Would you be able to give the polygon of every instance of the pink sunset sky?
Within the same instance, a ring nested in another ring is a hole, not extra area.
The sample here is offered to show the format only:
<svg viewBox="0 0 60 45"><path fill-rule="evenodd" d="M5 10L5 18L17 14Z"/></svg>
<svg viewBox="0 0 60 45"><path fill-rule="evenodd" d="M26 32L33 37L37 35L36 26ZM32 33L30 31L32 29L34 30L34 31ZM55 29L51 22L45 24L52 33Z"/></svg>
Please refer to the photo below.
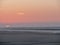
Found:
<svg viewBox="0 0 60 45"><path fill-rule="evenodd" d="M0 6L0 23L33 23L38 22L36 23L43 22L60 22L60 7L59 9L60 5L59 7L59 1L57 0L2 0Z"/></svg>

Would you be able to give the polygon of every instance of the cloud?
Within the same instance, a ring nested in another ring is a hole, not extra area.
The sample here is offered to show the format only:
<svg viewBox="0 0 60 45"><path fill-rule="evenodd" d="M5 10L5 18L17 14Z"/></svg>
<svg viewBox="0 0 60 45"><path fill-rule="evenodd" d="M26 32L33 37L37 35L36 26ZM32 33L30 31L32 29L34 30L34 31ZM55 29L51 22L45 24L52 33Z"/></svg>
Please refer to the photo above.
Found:
<svg viewBox="0 0 60 45"><path fill-rule="evenodd" d="M17 15L24 15L24 12L18 12Z"/></svg>

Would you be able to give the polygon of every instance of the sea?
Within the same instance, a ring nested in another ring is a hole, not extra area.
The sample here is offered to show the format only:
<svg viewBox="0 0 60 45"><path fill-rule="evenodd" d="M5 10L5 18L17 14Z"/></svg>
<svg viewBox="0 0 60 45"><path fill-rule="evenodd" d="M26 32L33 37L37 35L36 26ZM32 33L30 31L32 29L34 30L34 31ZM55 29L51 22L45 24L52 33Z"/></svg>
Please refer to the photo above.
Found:
<svg viewBox="0 0 60 45"><path fill-rule="evenodd" d="M12 27L10 28L0 28L0 45L60 45L60 27Z"/></svg>

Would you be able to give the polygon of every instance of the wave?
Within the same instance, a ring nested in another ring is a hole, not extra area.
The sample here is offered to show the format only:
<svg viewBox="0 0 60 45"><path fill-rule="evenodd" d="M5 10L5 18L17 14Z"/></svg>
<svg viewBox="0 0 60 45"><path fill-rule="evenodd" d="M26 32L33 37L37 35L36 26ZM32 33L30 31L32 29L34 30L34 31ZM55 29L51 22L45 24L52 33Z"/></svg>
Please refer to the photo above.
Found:
<svg viewBox="0 0 60 45"><path fill-rule="evenodd" d="M8 28L0 28L0 29L4 29L15 30L60 30L60 27L10 27Z"/></svg>

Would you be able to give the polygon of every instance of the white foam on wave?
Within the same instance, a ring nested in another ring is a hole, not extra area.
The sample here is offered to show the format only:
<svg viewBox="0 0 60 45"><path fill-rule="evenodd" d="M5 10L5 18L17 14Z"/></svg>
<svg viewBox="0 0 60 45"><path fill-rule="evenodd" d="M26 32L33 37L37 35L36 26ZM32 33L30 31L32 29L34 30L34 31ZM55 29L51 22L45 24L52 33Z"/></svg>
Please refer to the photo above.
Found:
<svg viewBox="0 0 60 45"><path fill-rule="evenodd" d="M0 30L1 31L13 32L32 32L43 33L60 33L59 29L58 31L56 30Z"/></svg>

